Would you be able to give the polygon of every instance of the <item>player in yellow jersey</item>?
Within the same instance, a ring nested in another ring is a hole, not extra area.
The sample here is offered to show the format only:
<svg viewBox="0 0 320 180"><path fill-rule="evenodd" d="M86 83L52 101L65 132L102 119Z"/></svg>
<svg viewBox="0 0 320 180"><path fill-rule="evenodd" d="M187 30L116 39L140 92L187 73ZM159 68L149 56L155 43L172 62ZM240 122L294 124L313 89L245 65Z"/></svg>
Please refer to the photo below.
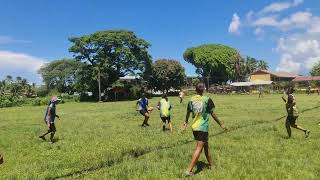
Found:
<svg viewBox="0 0 320 180"><path fill-rule="evenodd" d="M186 128L190 114L192 113L193 120L192 127L194 138L197 142L197 146L192 156L192 158L188 168L184 175L188 176L192 176L194 175L192 171L197 162L202 150L204 150L205 155L208 162L209 170L212 166L212 160L209 147L208 140L208 127L209 115L225 130L227 130L223 123L218 118L214 111L215 106L211 98L203 95L206 86L202 83L198 83L196 86L197 95L192 97L188 104L187 112L185 121L184 126Z"/></svg>
<svg viewBox="0 0 320 180"><path fill-rule="evenodd" d="M170 112L172 107L171 104L168 99L167 94L163 94L161 100L159 101L157 106L160 111L160 117L163 123L163 131L167 130L166 129L166 124L168 124L170 129L171 133L173 132L172 128L171 119L171 112Z"/></svg>

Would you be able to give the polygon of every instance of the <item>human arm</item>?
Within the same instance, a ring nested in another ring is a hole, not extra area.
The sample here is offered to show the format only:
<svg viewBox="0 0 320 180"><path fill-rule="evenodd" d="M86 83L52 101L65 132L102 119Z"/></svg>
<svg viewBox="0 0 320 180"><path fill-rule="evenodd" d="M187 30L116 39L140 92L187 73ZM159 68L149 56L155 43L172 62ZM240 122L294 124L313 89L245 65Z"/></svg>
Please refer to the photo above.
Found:
<svg viewBox="0 0 320 180"><path fill-rule="evenodd" d="M188 111L186 114L185 121L183 125L184 129L186 128L189 120L190 114L192 112Z"/></svg>
<svg viewBox="0 0 320 180"><path fill-rule="evenodd" d="M211 114L212 118L216 121L214 122L218 122L216 123L219 124L219 125L222 129L227 130L227 129L222 121L221 122L215 112L212 112Z"/></svg>

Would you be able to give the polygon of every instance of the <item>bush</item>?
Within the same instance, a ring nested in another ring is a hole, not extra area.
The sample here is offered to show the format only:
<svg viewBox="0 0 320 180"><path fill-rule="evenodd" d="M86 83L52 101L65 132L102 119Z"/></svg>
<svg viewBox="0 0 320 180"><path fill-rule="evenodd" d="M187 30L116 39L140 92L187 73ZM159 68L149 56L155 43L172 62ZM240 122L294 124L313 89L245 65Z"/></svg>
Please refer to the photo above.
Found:
<svg viewBox="0 0 320 180"><path fill-rule="evenodd" d="M19 106L20 106L26 103L26 99L20 98L22 97L10 96L0 96L0 108L8 107Z"/></svg>
<svg viewBox="0 0 320 180"><path fill-rule="evenodd" d="M45 97L49 94L49 90L45 87L47 86L41 86L36 89L36 93L38 97Z"/></svg>

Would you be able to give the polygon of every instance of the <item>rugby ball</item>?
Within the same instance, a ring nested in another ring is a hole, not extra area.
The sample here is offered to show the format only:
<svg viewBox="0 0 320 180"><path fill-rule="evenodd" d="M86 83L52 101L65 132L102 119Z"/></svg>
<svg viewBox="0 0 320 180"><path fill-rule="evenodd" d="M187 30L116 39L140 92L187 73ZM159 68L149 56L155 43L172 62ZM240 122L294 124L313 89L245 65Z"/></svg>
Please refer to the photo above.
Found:
<svg viewBox="0 0 320 180"><path fill-rule="evenodd" d="M149 111L153 111L154 108L153 107L149 107L148 110Z"/></svg>

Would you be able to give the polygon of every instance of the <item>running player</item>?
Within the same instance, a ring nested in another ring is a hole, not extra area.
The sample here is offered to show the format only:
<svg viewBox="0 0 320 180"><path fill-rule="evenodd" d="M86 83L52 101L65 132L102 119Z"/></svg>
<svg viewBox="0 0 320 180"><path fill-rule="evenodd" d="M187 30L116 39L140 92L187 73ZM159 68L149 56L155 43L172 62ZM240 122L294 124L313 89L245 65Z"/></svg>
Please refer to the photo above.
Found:
<svg viewBox="0 0 320 180"><path fill-rule="evenodd" d="M304 132L306 138L309 137L310 131L310 130L305 129L295 123L298 118L299 114L298 110L296 106L296 99L294 95L293 94L294 90L293 87L289 87L287 90L286 95L287 93L287 100L282 96L283 101L286 103L286 108L287 114L286 123L285 123L289 139L290 137L291 139L291 127L292 127Z"/></svg>
<svg viewBox="0 0 320 180"><path fill-rule="evenodd" d="M141 126L144 127L149 126L148 121L150 116L149 113L149 103L147 98L145 94L146 93L143 93L141 98L137 101L136 106L137 104L137 111L139 111L141 115L145 116L144 117L144 120Z"/></svg>
<svg viewBox="0 0 320 180"><path fill-rule="evenodd" d="M171 104L168 99L167 94L163 94L162 97L163 98L159 101L157 106L160 111L160 117L163 123L163 131L167 130L166 129L166 124L168 124L170 129L171 133L173 132L172 128L171 119L171 113L170 111L172 107Z"/></svg>

